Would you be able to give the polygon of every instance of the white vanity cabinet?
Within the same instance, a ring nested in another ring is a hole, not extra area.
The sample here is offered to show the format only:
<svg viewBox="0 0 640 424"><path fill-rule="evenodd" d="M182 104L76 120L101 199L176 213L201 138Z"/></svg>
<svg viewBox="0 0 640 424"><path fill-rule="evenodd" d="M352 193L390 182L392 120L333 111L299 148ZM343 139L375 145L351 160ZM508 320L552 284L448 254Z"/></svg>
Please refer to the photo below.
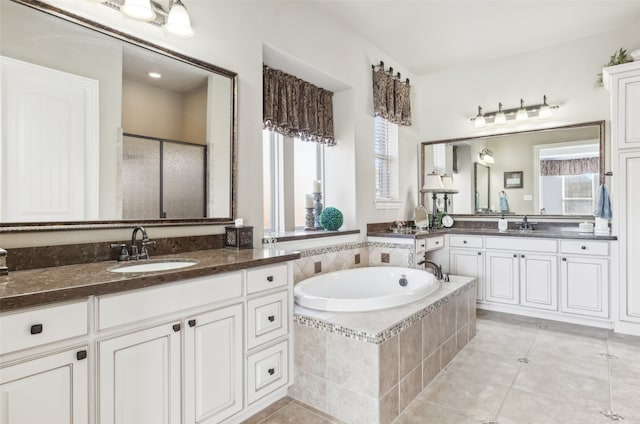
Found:
<svg viewBox="0 0 640 424"><path fill-rule="evenodd" d="M476 278L477 286L477 300L480 301L484 300L484 294L485 290L484 285L485 263L483 249L483 236L448 235L449 257L449 273L455 275L461 275Z"/></svg>
<svg viewBox="0 0 640 424"><path fill-rule="evenodd" d="M81 301L0 314L0 400L0 422L10 424L53 423L51 424L89 423L89 399L88 320L87 301Z"/></svg>
<svg viewBox="0 0 640 424"><path fill-rule="evenodd" d="M640 248L637 242L640 238L640 200L638 182L640 178L640 102L640 62L635 62L605 68L603 72L605 86L610 91L611 109L611 161L613 174L609 187L612 191L612 207L614 215L612 221L612 230L619 238L619 260L612 263L618 284L615 291L616 297L612 303L615 307L616 331L640 335L640 260Z"/></svg>
<svg viewBox="0 0 640 424"><path fill-rule="evenodd" d="M489 302L503 303L517 305L520 297L519 295L520 285L518 284L520 271L520 255L516 253L489 251L486 255L486 264L488 272L485 279L486 287L485 300Z"/></svg>
<svg viewBox="0 0 640 424"><path fill-rule="evenodd" d="M533 308L551 310L555 311L558 310L558 284L557 257L554 255L523 253L520 256L520 293L521 291L520 305Z"/></svg>

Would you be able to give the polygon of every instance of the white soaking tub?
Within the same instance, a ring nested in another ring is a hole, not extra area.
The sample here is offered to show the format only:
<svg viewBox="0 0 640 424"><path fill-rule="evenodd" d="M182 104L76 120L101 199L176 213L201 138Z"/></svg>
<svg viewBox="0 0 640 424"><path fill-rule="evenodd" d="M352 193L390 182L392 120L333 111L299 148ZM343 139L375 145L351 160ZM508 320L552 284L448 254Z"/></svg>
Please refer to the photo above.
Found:
<svg viewBox="0 0 640 424"><path fill-rule="evenodd" d="M327 273L304 280L295 286L294 291L295 302L300 306L316 310L348 312L368 311L388 308L413 302L427 296L437 290L439 283L435 276L429 272L415 269L399 267L365 267Z"/></svg>

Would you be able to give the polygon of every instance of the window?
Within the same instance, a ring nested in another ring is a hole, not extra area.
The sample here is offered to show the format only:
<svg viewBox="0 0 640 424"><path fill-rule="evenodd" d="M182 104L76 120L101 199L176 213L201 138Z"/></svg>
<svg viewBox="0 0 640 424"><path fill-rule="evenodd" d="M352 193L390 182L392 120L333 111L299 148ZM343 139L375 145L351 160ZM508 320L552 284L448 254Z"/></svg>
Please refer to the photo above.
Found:
<svg viewBox="0 0 640 424"><path fill-rule="evenodd" d="M374 117L374 124L375 167L376 189L376 207L379 209L396 208L400 206L399 196L398 157L398 125L392 123L381 117Z"/></svg>
<svg viewBox="0 0 640 424"><path fill-rule="evenodd" d="M324 145L319 143L304 141L297 138L286 137L273 131L264 130L263 135L263 187L264 205L263 222L265 231L283 232L305 227L306 201L306 194L311 194L314 180L323 180L324 166ZM323 196L323 203L326 203Z"/></svg>
<svg viewBox="0 0 640 424"><path fill-rule="evenodd" d="M594 207L595 179L596 174L569 175L562 176L562 202L563 214L585 215L589 215L593 213Z"/></svg>

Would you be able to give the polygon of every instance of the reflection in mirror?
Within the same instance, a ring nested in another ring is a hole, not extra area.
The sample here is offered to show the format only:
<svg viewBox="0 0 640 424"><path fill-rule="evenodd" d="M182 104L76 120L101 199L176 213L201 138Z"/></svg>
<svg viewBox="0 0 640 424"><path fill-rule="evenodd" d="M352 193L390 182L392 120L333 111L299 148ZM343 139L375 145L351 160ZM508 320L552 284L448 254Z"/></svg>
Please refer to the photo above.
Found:
<svg viewBox="0 0 640 424"><path fill-rule="evenodd" d="M528 215L541 214L570 217L592 215L596 190L599 184L604 181L604 120L560 127L470 138L423 142L421 148L421 182L424 176L434 171L452 174L454 183L459 192L452 196L450 211L455 214L501 214L504 210L511 214ZM480 155L486 148L493 153L493 163ZM426 205L427 199L422 199L422 204Z"/></svg>
<svg viewBox="0 0 640 424"><path fill-rule="evenodd" d="M235 154L236 74L232 72L126 36L33 0L26 6L17 0L0 2L0 28L3 86L12 88L2 91L2 144L0 148L0 222L72 222L126 220L193 219L210 222L228 222L235 216Z"/></svg>
<svg viewBox="0 0 640 424"><path fill-rule="evenodd" d="M474 194L475 200L475 211L479 213L488 212L489 210L490 186L490 167L481 164L475 161L474 166L474 186L475 190Z"/></svg>

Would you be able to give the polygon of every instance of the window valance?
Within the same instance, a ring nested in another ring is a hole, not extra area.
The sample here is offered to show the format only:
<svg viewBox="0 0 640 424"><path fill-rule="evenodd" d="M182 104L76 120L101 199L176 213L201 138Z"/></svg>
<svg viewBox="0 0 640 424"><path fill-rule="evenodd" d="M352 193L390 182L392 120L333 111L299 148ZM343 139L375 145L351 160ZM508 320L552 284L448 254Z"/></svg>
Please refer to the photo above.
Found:
<svg viewBox="0 0 640 424"><path fill-rule="evenodd" d="M312 141L329 145L335 145L333 122L333 109L332 100L333 92L323 89L284 72L263 65L263 128L275 131L286 136L293 136L308 141Z"/></svg>
<svg viewBox="0 0 640 424"><path fill-rule="evenodd" d="M399 72L395 77L391 67L388 72L384 70L384 65L381 61L381 65L372 66L373 97L374 107L374 116L380 116L395 124L407 126L411 125L410 87L408 78L405 83L401 81Z"/></svg>
<svg viewBox="0 0 640 424"><path fill-rule="evenodd" d="M560 160L540 160L540 176L551 176L574 175L587 174L591 173L598 174L600 167L600 157L593 157L589 158L584 158Z"/></svg>

